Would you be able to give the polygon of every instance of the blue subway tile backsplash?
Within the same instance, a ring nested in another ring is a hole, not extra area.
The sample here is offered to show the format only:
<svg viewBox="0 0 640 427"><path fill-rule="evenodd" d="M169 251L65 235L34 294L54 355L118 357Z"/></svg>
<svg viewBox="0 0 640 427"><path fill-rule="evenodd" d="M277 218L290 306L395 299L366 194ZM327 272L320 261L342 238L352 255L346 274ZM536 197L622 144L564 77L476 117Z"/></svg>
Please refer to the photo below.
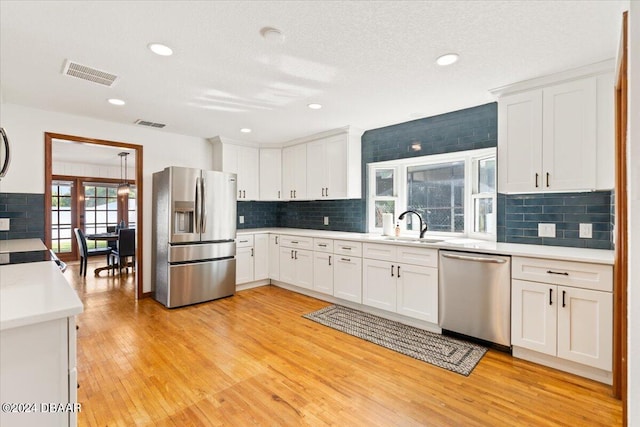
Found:
<svg viewBox="0 0 640 427"><path fill-rule="evenodd" d="M613 196L613 191L596 191L598 192L507 195L503 194L498 194L498 209L497 240L501 242L606 249L613 249L612 234L614 220L612 212ZM538 237L538 223L554 223L556 227L556 238ZM580 222L592 224L592 238L579 238L579 226Z"/></svg>
<svg viewBox="0 0 640 427"><path fill-rule="evenodd" d="M10 227L9 231L0 231L0 240L13 239L36 238L44 240L45 229L44 194L24 193L0 193L0 218L10 218Z"/></svg>

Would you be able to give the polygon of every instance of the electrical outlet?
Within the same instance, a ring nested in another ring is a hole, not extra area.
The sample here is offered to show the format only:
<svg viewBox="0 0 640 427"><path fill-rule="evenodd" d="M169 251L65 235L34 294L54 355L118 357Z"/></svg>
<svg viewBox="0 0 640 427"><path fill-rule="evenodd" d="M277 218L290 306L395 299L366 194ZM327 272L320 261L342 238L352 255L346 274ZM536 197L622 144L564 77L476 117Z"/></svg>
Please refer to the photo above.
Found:
<svg viewBox="0 0 640 427"><path fill-rule="evenodd" d="M244 224L244 216L239 216L239 222L240 224Z"/></svg>
<svg viewBox="0 0 640 427"><path fill-rule="evenodd" d="M324 216L324 219L323 224L326 225L324 226L329 225L329 218L328 216Z"/></svg>
<svg viewBox="0 0 640 427"><path fill-rule="evenodd" d="M10 229L10 218L0 218L0 231L9 231Z"/></svg>
<svg viewBox="0 0 640 427"><path fill-rule="evenodd" d="M580 223L579 226L579 237L582 238L592 238L592 224L588 223Z"/></svg>
<svg viewBox="0 0 640 427"><path fill-rule="evenodd" d="M556 229L555 224L543 223L539 223L538 226L538 236L541 237L556 237Z"/></svg>

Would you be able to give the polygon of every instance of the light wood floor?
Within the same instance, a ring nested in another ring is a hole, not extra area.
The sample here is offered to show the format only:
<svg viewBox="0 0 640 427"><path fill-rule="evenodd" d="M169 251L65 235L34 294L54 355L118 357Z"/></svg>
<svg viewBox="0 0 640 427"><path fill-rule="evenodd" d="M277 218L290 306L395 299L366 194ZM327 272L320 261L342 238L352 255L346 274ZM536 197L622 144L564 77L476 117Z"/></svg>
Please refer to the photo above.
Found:
<svg viewBox="0 0 640 427"><path fill-rule="evenodd" d="M93 278L91 265L86 279L78 278L78 266L70 265L65 275L77 290L86 308L78 318L78 353L79 401L83 406L78 420L80 426L181 426L254 425L267 426L326 425L349 426L472 426L517 425L612 426L621 425L621 402L610 397L611 387L520 360L490 349L469 377L450 372L336 331L302 318L303 314L324 307L327 303L272 286L268 286L240 292L233 297L189 307L169 310L149 298L134 302L134 276Z"/></svg>

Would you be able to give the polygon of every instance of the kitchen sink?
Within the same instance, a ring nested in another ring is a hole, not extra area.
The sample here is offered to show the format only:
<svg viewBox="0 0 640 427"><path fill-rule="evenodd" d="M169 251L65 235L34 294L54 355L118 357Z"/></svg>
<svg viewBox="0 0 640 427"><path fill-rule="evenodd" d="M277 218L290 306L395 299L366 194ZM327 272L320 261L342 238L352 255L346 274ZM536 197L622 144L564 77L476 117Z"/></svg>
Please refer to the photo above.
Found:
<svg viewBox="0 0 640 427"><path fill-rule="evenodd" d="M444 241L444 239L437 239L423 238L404 236L385 236L381 237L385 240L392 241L406 242L415 243L422 243L426 244L431 243L438 243Z"/></svg>

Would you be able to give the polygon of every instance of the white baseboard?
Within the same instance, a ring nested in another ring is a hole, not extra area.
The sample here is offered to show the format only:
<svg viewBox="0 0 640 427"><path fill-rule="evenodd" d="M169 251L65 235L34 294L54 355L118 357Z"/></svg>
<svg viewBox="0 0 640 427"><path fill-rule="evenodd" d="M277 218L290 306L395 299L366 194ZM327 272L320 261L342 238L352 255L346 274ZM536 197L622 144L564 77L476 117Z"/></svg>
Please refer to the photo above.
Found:
<svg viewBox="0 0 640 427"><path fill-rule="evenodd" d="M536 363L587 378L610 385L612 384L612 372L607 371L581 364L571 361L548 355L524 348L513 346L512 351L512 356Z"/></svg>

